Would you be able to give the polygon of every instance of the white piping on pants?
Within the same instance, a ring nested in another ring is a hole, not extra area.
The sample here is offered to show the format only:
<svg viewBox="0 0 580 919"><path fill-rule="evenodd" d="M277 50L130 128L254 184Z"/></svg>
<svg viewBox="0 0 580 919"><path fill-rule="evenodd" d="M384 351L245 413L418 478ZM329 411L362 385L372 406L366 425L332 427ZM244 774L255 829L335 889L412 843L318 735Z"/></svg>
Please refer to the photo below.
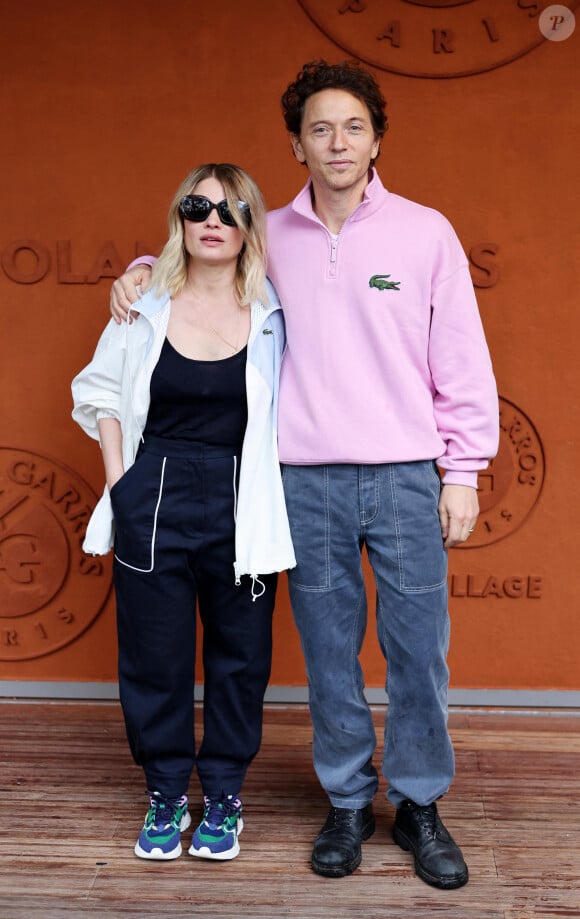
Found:
<svg viewBox="0 0 580 919"><path fill-rule="evenodd" d="M158 513L163 491L164 477L167 457L164 456L162 466L158 497L155 509L153 530L151 542L151 565L149 569L140 568L131 565L125 562L115 554L115 557L119 563L130 569L148 574L154 570L154 555Z"/></svg>
<svg viewBox="0 0 580 919"><path fill-rule="evenodd" d="M235 454L233 457L234 466L233 473L233 482L234 504L234 509L233 514L234 518L234 522L237 523L237 502L238 498L237 493L237 457Z"/></svg>

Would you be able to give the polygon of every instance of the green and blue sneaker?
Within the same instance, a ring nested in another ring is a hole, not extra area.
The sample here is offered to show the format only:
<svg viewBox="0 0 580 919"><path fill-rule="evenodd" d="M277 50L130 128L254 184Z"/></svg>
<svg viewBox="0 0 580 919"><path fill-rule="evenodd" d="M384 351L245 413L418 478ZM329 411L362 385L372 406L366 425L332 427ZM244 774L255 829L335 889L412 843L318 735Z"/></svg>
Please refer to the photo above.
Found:
<svg viewBox="0 0 580 919"><path fill-rule="evenodd" d="M227 860L235 858L239 853L238 835L242 832L243 827L242 812L242 803L238 797L222 795L220 799L204 796L204 812L202 821L194 832L191 845L189 849L189 854L197 857L220 860Z"/></svg>
<svg viewBox="0 0 580 919"><path fill-rule="evenodd" d="M191 817L188 811L188 799L185 795L177 799L168 799L159 792L149 792L150 802L144 825L134 849L136 856L144 859L163 860L176 859L182 852L180 836L182 831L188 828L191 822Z"/></svg>

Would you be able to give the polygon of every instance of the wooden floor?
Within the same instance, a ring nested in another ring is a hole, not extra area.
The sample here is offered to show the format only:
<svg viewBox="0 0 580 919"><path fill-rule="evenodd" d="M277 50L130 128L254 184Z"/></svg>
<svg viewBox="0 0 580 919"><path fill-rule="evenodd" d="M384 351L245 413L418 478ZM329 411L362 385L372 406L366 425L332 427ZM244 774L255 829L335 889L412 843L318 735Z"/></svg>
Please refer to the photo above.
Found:
<svg viewBox="0 0 580 919"><path fill-rule="evenodd" d="M450 722L457 758L457 777L451 793L441 802L440 812L462 848L470 867L471 881L461 890L445 892L428 887L413 874L410 857L391 841L393 810L384 797L384 786L376 800L377 832L363 847L363 865L349 878L334 880L314 876L309 866L311 844L325 817L328 805L312 771L308 712L302 707L268 706L263 747L247 778L244 793L246 827L241 838L241 856L226 864L183 857L168 863L143 862L132 854L146 808L142 776L130 759L117 703L32 703L0 702L0 916L4 919L72 919L78 917L159 919L166 917L336 919L422 919L557 919L580 916L580 715L453 713ZM373 710L379 736L385 712ZM200 789L193 781L189 794L194 803Z"/></svg>

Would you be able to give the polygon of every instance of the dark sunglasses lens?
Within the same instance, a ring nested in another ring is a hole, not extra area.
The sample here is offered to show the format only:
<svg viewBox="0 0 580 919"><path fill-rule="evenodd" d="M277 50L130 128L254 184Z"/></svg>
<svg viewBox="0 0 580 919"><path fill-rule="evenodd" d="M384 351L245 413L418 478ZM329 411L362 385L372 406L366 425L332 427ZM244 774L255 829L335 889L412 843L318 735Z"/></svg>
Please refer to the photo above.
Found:
<svg viewBox="0 0 580 919"><path fill-rule="evenodd" d="M243 201L238 200L237 202L238 216L240 221L244 222L247 227L249 227L251 223L251 213L249 204Z"/></svg>
<svg viewBox="0 0 580 919"><path fill-rule="evenodd" d="M251 221L250 214L250 208L247 203L239 200L236 203L236 218L231 211L225 199L216 206L221 221L225 224L231 226L235 226L243 222L248 227Z"/></svg>
<svg viewBox="0 0 580 919"><path fill-rule="evenodd" d="M225 225L232 226L236 226L236 222L227 204L226 200L222 200L216 207L220 219Z"/></svg>
<svg viewBox="0 0 580 919"><path fill-rule="evenodd" d="M200 222L206 219L211 210L211 203L206 197L189 195L182 198L179 207L179 211L182 217L193 222Z"/></svg>

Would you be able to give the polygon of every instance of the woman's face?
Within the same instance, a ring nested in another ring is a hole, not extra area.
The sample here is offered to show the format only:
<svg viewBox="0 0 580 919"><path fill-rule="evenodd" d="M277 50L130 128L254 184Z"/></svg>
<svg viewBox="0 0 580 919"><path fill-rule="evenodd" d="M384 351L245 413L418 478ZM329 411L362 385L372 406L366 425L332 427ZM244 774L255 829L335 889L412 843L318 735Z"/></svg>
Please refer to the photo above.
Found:
<svg viewBox="0 0 580 919"><path fill-rule="evenodd" d="M184 219L184 236L185 246L191 260L206 264L225 265L236 262L243 245L243 237L237 226L230 226L221 222L217 209L213 208L205 219L199 223ZM225 199L225 192L221 182L214 177L209 177L199 182L191 194L207 197L212 203L217 204Z"/></svg>

